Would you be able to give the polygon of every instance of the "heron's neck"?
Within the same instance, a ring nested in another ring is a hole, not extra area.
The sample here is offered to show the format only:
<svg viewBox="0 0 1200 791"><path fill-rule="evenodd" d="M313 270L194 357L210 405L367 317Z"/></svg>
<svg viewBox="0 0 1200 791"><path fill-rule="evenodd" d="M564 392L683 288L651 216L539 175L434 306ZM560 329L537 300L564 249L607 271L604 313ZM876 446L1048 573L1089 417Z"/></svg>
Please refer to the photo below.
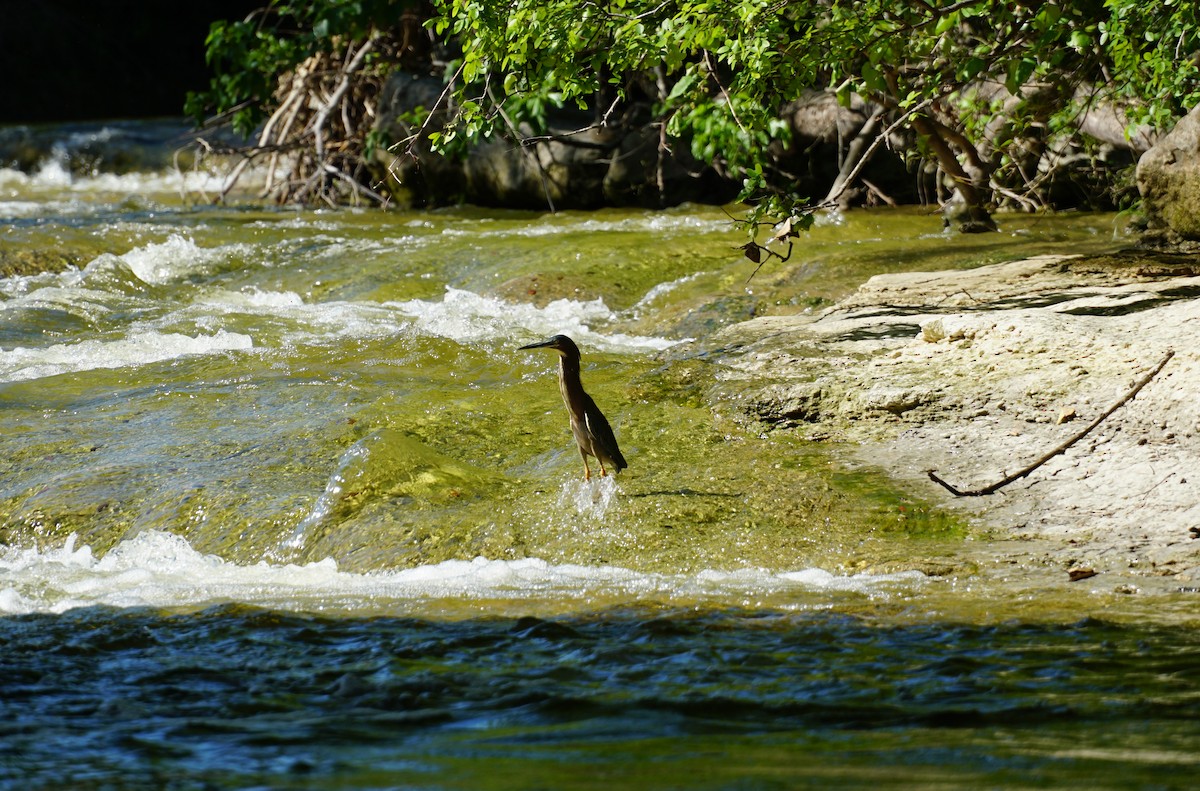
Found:
<svg viewBox="0 0 1200 791"><path fill-rule="evenodd" d="M559 369L559 378L560 392L569 412L575 415L582 414L584 406L582 402L583 389L581 384L579 360L560 356Z"/></svg>
<svg viewBox="0 0 1200 791"><path fill-rule="evenodd" d="M580 364L579 360L566 357L567 356L560 356L559 365L560 378L572 378L576 380L580 380Z"/></svg>

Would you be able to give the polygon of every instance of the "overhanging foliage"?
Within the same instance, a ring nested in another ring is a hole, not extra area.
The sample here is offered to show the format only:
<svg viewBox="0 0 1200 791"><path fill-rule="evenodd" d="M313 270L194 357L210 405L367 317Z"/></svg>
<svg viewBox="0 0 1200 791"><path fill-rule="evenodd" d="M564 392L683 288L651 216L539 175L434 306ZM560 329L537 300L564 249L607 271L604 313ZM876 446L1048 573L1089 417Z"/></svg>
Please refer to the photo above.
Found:
<svg viewBox="0 0 1200 791"><path fill-rule="evenodd" d="M428 5L387 0L271 3L268 13L245 22L214 26L209 55L217 71L211 92L190 102L193 113L205 108L227 113L245 130L277 111L280 75L291 75L304 60L335 53L342 63L367 40L413 40L401 19L419 15L432 37L407 67L441 70L450 86L439 125L422 129L436 149L447 153L483 138L529 128L543 131L555 107L586 109L595 125L607 125L633 105L646 108L644 122L660 127L664 145L689 145L694 156L745 182L742 197L752 205L746 227L792 217L791 229L802 228L815 205L772 156L790 132L779 111L807 89L831 90L846 103L855 93L875 108L880 143L906 128L916 135L911 155L938 163L945 194L965 207L965 222L987 224L987 208L999 201L1030 209L1053 203L1044 193L1051 168L1072 164L1067 149L1087 155L1107 135L1115 146L1146 129L1162 129L1200 99L1198 17L1196 5L1172 0L1007 3L990 0L866 0L854 2L819 0L440 0ZM419 51L391 45L388 55L370 53L351 81L363 82ZM312 141L325 134L326 152L336 132L367 138L361 123L321 131L318 111L301 130ZM1102 106L1116 131L1089 129ZM842 175L852 175L855 162L846 162Z"/></svg>

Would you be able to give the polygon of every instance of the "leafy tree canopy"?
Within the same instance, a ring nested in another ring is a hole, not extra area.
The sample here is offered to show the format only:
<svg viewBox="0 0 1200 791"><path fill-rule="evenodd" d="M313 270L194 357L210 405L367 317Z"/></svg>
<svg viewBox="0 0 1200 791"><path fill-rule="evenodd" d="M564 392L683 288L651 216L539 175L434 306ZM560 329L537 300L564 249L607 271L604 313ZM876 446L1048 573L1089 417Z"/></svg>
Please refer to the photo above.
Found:
<svg viewBox="0 0 1200 791"><path fill-rule="evenodd" d="M1038 175L1027 170L1031 156L1079 134L1085 112L1101 104L1115 109L1127 135L1142 125L1161 129L1200 100L1200 6L1183 0L1111 0L998 2L994 0L440 0L428 4L383 0L318 0L314 2L274 2L269 17L214 26L208 49L217 72L208 95L192 98L191 110L230 111L245 130L268 115L275 77L321 49L396 27L402 10L418 10L433 41L428 68L442 68L455 104L450 122L432 132L434 146L446 151L488 135L514 132L520 122L544 128L549 108L573 105L591 113L595 124L605 125L635 103L649 108L647 122L661 125L668 140L687 141L696 157L744 180L743 198L757 206L749 219L797 217L792 227L802 227L811 207L773 163L770 144L788 137L779 111L807 89L830 90L846 103L856 94L879 110L881 132L911 129L923 156L935 161L965 205L982 210L998 191L1022 205L1038 206Z"/></svg>

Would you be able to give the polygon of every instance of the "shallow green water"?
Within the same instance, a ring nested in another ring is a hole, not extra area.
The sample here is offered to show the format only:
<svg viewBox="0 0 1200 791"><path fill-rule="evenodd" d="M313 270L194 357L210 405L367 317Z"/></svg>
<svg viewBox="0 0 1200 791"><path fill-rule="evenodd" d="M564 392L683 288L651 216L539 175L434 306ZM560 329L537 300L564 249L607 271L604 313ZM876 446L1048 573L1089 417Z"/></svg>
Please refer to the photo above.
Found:
<svg viewBox="0 0 1200 791"><path fill-rule="evenodd" d="M1117 216L1002 217L1002 234L960 238L920 211L861 212L822 221L783 264L754 270L734 249L742 241L719 208L579 213L305 211L205 206L176 175L71 176L52 160L35 176L0 169L0 254L6 262L72 260L68 271L0 279L0 721L0 782L15 787L779 788L814 785L1177 787L1175 773L1194 771L1197 730L1195 592L1149 586L1135 596L995 562L989 540L868 472L839 465L837 451L782 432L757 438L713 419L707 362L664 363L670 346L757 314L818 310L877 272L971 266L1033 254L1108 250L1125 244ZM584 383L613 423L630 468L618 478L583 483L554 380L553 358L516 347L562 331L584 348Z"/></svg>

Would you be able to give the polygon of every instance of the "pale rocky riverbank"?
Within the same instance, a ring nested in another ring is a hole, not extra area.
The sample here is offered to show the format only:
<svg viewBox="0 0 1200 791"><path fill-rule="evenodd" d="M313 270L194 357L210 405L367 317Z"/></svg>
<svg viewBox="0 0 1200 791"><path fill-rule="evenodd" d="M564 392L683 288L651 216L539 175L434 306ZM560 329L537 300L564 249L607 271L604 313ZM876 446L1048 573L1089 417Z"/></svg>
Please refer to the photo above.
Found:
<svg viewBox="0 0 1200 791"><path fill-rule="evenodd" d="M1007 561L1061 568L1064 579L1110 574L1112 580L1151 576L1190 587L1200 574L1200 257L1133 252L1103 257L1048 256L960 271L874 276L849 298L817 316L765 317L728 327L694 350L716 365L713 409L729 419L800 432L814 440L844 442L859 461L882 469L930 502L961 511L1015 555ZM1023 468L1075 434L1117 402L1173 349L1174 355L1145 388L1064 453L989 497L956 497L929 479L929 469L963 491L981 488Z"/></svg>

